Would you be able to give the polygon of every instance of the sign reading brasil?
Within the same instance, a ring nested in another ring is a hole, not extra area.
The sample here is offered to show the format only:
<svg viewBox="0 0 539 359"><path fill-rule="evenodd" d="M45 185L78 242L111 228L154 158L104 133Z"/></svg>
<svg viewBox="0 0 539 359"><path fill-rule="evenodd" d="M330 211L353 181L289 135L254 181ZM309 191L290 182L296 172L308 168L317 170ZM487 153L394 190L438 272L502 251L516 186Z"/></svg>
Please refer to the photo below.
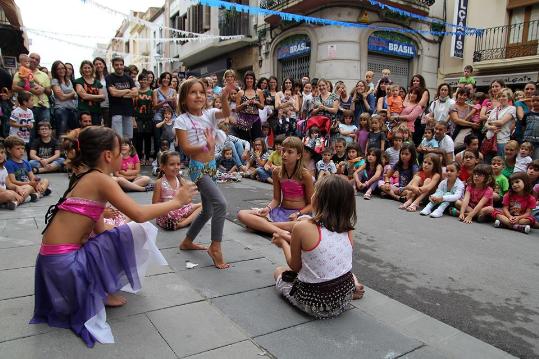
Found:
<svg viewBox="0 0 539 359"><path fill-rule="evenodd" d="M415 45L394 40L390 40L385 38L374 36L370 36L368 40L368 50L375 52L402 57L411 58L415 56L417 52Z"/></svg>
<svg viewBox="0 0 539 359"><path fill-rule="evenodd" d="M298 56L305 54L310 53L310 45L306 39L299 39L295 41L288 42L278 47L277 52L277 58L279 60L293 57Z"/></svg>

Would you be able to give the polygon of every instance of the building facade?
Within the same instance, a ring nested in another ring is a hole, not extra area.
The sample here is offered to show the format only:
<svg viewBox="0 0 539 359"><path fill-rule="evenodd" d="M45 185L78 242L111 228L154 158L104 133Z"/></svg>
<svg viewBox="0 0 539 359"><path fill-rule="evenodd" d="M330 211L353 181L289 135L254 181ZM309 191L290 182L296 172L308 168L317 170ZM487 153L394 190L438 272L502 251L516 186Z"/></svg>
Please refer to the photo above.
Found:
<svg viewBox="0 0 539 359"><path fill-rule="evenodd" d="M418 73L423 75L431 91L437 82L438 52L441 39L435 36L395 31L381 31L370 28L361 28L325 26L291 22L283 22L278 16L267 16L258 30L260 41L260 76L276 75L280 80L288 76L298 80L303 76L323 78L333 81L342 80L350 90L359 79L364 79L364 75L367 70L375 71L375 82L384 68L390 69L392 81L407 88L412 75ZM301 1L297 0L266 0L260 6L275 10L328 19L367 24L394 29L431 30L431 25L381 9L367 2L328 0ZM433 1L422 0L384 1L384 3L423 16L437 16L429 9Z"/></svg>
<svg viewBox="0 0 539 359"><path fill-rule="evenodd" d="M539 0L503 0L489 1L487 7L483 1L447 0L448 21L453 22L458 21L465 14L467 21L467 26L484 29L481 35L475 36L468 36L463 39L462 50L455 52L455 44L450 37L445 37L442 43L438 81L456 85L465 65L473 65L477 85L480 90L487 90L493 80L502 80L511 88L522 88L527 81L539 81L538 74L539 58L538 54L539 40ZM433 5L441 9L444 3ZM456 9L460 11L456 16Z"/></svg>
<svg viewBox="0 0 539 359"><path fill-rule="evenodd" d="M22 29L23 24L19 8L18 7L13 0L5 0L0 2L0 55L3 65L7 70L12 72L16 71L18 59L18 55L22 53L28 53L29 45L27 35Z"/></svg>

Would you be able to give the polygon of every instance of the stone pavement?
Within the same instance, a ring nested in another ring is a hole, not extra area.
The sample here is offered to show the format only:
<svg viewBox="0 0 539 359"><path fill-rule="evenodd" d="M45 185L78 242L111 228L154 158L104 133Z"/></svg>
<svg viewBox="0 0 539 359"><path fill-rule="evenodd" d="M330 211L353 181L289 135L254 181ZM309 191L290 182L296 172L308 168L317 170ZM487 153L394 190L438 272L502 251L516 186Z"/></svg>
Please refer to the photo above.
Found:
<svg viewBox="0 0 539 359"><path fill-rule="evenodd" d="M230 221L226 221L223 248L225 258L233 265L227 270L215 270L205 252L180 252L176 247L186 230L171 232L159 231L158 244L168 262L168 266L152 268L145 279L143 290L137 295L126 294L129 302L125 307L106 310L117 344L100 345L89 350L71 331L53 328L43 325L27 325L33 311L33 271L46 209L57 200L68 184L64 174L47 175L54 187L53 195L36 203L28 203L13 211L0 209L0 331L0 358L185 358L360 358L490 358L510 358L508 354L368 288L362 300L353 302L355 307L334 320L313 320L290 306L274 291L272 274L275 266L285 264L281 252L265 238L248 231ZM140 203L151 203L150 193L131 194ZM207 225L199 237L206 243L210 231ZM186 269L187 261L199 265L193 269Z"/></svg>

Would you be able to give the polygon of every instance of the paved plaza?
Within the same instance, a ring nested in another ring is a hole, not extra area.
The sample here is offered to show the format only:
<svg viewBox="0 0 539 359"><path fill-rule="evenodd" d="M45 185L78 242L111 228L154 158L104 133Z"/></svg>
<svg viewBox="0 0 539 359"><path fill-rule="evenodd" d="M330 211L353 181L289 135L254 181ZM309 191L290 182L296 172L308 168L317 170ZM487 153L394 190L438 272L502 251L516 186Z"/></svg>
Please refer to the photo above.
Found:
<svg viewBox="0 0 539 359"><path fill-rule="evenodd" d="M256 235L230 220L226 220L223 247L225 258L233 265L227 270L216 270L205 252L180 252L176 246L186 231L168 232L159 230L158 245L168 262L168 266L152 268L145 279L143 290L137 295L127 295L129 302L125 307L106 310L117 344L97 345L89 350L80 339L71 332L42 325L27 325L33 310L33 277L35 257L38 251L46 208L57 201L68 183L64 173L46 176L51 179L54 190L52 195L36 203L26 204L15 211L0 210L0 358L196 358L410 358L511 358L509 354L497 348L368 287L364 299L352 302L355 307L334 320L314 320L289 306L273 288L272 269L285 263L281 252L269 242L268 238ZM236 184L223 185L225 194L242 193L229 207L229 218L233 218L236 208L252 206L266 198L269 186L245 180ZM354 239L359 243L359 255L373 256L373 220L361 215ZM150 203L151 193L131 194L140 203ZM209 224L200 235L201 242L208 242ZM356 266L355 271L361 280L367 279L368 270L362 275ZM537 237L518 236L523 240L537 242ZM427 224L418 215L411 222ZM186 263L199 264L194 269L187 269Z"/></svg>

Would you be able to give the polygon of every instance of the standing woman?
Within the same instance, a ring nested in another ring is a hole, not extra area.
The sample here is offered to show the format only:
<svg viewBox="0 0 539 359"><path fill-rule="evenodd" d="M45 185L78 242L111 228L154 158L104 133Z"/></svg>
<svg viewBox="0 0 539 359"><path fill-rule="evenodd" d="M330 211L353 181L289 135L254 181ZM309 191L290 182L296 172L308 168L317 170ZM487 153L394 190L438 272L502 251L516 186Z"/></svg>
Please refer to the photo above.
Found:
<svg viewBox="0 0 539 359"><path fill-rule="evenodd" d="M537 89L537 85L535 81L531 81L526 84L524 90L525 96L522 100L515 102L516 111L517 115L516 125L513 137L520 143L522 143L524 130L526 128L526 124L523 120L524 116L530 111L531 105L531 100Z"/></svg>
<svg viewBox="0 0 539 359"><path fill-rule="evenodd" d="M105 92L100 82L95 77L95 69L93 63L87 60L81 61L80 71L81 77L75 80L75 88L79 98L78 105L78 112L90 112L92 119L92 125L101 126L101 112L100 103L105 100Z"/></svg>
<svg viewBox="0 0 539 359"><path fill-rule="evenodd" d="M146 71L146 75L148 87L153 90L154 89L156 88L155 79L155 73L154 75L153 71Z"/></svg>
<svg viewBox="0 0 539 359"><path fill-rule="evenodd" d="M93 64L95 68L96 75L96 79L100 82L104 89L106 89L106 82L105 78L108 74L108 70L104 59L100 57L96 57L93 61ZM103 122L106 127L111 127L111 118L109 110L109 106L108 91L104 91L105 100L100 103L101 111Z"/></svg>
<svg viewBox="0 0 539 359"><path fill-rule="evenodd" d="M418 88L420 94L418 100L418 104L422 107L423 111L428 107L430 99L430 95L428 89L426 88L426 84L425 80L423 76L419 74L414 74L410 82L410 88ZM415 130L413 138L414 143L417 145L421 142L423 135L425 127L421 120L421 112L415 120L415 125L414 123ZM410 96L410 90L409 91L407 97Z"/></svg>
<svg viewBox="0 0 539 359"><path fill-rule="evenodd" d="M388 109L387 98L389 94L387 90L391 84L391 82L388 77L384 77L380 79L375 95L376 99L376 113L379 113L383 111L381 110L386 110Z"/></svg>
<svg viewBox="0 0 539 359"><path fill-rule="evenodd" d="M367 94L368 90L368 84L363 80L359 80L356 85L351 94L352 98L352 104L351 109L354 115L354 124L359 127L359 117L362 113L366 112L372 114L375 107L375 99L373 94Z"/></svg>
<svg viewBox="0 0 539 359"><path fill-rule="evenodd" d="M502 91L503 88L505 88L505 82L502 80L495 80L491 82L489 92L489 99L487 99L483 102L482 107L480 114L480 118L483 123L489 118L491 111L498 107L500 104L498 97Z"/></svg>
<svg viewBox="0 0 539 359"><path fill-rule="evenodd" d="M75 79L74 74L74 68L72 64L67 62L64 64L66 68L66 75L70 80L73 84Z"/></svg>
<svg viewBox="0 0 539 359"><path fill-rule="evenodd" d="M266 97L266 92L268 88L268 79L264 77L261 77L257 82L257 89L261 89Z"/></svg>
<svg viewBox="0 0 539 359"><path fill-rule="evenodd" d="M287 109L291 113L290 117L296 119L298 118L298 114L300 109L300 105L298 96L293 94L293 80L290 78L285 78L282 85L282 90L277 93L275 97L275 111L283 110Z"/></svg>
<svg viewBox="0 0 539 359"><path fill-rule="evenodd" d="M426 116L428 121L434 121L437 123L442 121L447 122L449 118L449 114L451 107L455 104L455 100L452 99L452 95L450 85L443 83L438 86L435 99L431 104L429 108L429 112Z"/></svg>
<svg viewBox="0 0 539 359"><path fill-rule="evenodd" d="M66 133L68 129L71 130L71 126L75 123L76 116L75 114L77 107L77 95L74 89L71 81L67 76L66 66L60 61L56 61L52 65L51 72L52 77L51 86L55 99L54 104L54 117L56 121L56 137Z"/></svg>
<svg viewBox="0 0 539 359"><path fill-rule="evenodd" d="M407 127L412 135L416 132L415 124L416 126L416 119L420 116L423 111L423 109L419 101L422 93L420 88L416 87L412 87L409 92L403 104L403 109L401 113L396 116L392 116L392 120L396 122L401 122L406 123Z"/></svg>
<svg viewBox="0 0 539 359"><path fill-rule="evenodd" d="M238 137L251 142L257 138L262 137L261 123L258 110L264 108L265 98L263 92L255 87L256 78L253 71L247 71L244 76L243 80L244 84L243 90L239 91L236 97L236 110L238 114L238 119L234 126L237 137Z"/></svg>
<svg viewBox="0 0 539 359"><path fill-rule="evenodd" d="M352 97L347 92L345 84L341 81L337 81L335 85L335 94L339 101L339 110L336 116L336 120L342 123L344 115L352 115L353 111L351 110L352 104Z"/></svg>
<svg viewBox="0 0 539 359"><path fill-rule="evenodd" d="M163 120L163 112L165 108L171 109L173 114L176 113L177 107L177 93L171 86L173 79L172 73L164 72L159 76L158 86L153 92L153 109L155 112L153 120L153 128L154 146L155 156L160 147L161 129L156 127L155 125Z"/></svg>
<svg viewBox="0 0 539 359"><path fill-rule="evenodd" d="M170 86L178 95L179 91L179 88L180 84L178 79L176 76L172 76L171 80L170 81ZM160 85L159 80L157 84L158 85ZM160 77L160 79L162 75L161 73Z"/></svg>
<svg viewBox="0 0 539 359"><path fill-rule="evenodd" d="M144 154L144 160L142 161L142 165L151 165L151 146L153 130L153 90L149 87L148 74L143 71L138 77L138 81L140 85L137 97L133 99L134 104L136 128L135 127L134 138L135 146L137 153L141 158Z"/></svg>

